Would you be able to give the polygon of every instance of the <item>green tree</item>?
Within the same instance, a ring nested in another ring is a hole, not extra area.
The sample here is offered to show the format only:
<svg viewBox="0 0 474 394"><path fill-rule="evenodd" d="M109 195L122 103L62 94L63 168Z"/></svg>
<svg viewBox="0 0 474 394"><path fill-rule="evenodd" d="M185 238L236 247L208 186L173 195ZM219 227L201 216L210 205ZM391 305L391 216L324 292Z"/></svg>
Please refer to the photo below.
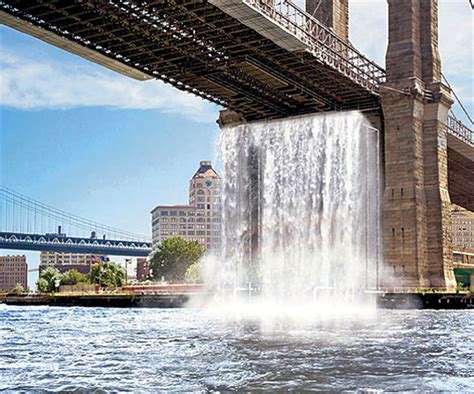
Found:
<svg viewBox="0 0 474 394"><path fill-rule="evenodd" d="M17 283L14 288L12 288L9 292L9 294L14 295L20 295L26 292L23 286L19 283Z"/></svg>
<svg viewBox="0 0 474 394"><path fill-rule="evenodd" d="M44 293L48 292L48 282L47 280L43 278L39 278L36 283L39 291L42 293Z"/></svg>
<svg viewBox="0 0 474 394"><path fill-rule="evenodd" d="M43 271L42 271L37 282L37 285L40 292L53 292L56 290L55 285L56 280L61 280L62 276L57 269L52 267L49 267Z"/></svg>
<svg viewBox="0 0 474 394"><path fill-rule="evenodd" d="M99 284L102 288L106 288L113 289L122 286L125 282L125 272L123 268L117 264L113 262L99 262L92 266L90 275L92 283Z"/></svg>
<svg viewBox="0 0 474 394"><path fill-rule="evenodd" d="M190 267L186 270L185 277L185 283L193 284L197 283L201 283L202 281L200 270L200 261L198 261L189 266Z"/></svg>
<svg viewBox="0 0 474 394"><path fill-rule="evenodd" d="M158 280L162 278L172 283L180 283L184 282L186 272L190 266L199 261L204 253L204 248L196 241L189 241L179 237L172 237L164 240L153 249L148 258L150 268L151 268L153 279Z"/></svg>
<svg viewBox="0 0 474 394"><path fill-rule="evenodd" d="M76 270L77 269L72 269L67 271L62 275L61 280L61 284L64 285L75 285L79 283L88 283L89 281L89 275L83 274Z"/></svg>

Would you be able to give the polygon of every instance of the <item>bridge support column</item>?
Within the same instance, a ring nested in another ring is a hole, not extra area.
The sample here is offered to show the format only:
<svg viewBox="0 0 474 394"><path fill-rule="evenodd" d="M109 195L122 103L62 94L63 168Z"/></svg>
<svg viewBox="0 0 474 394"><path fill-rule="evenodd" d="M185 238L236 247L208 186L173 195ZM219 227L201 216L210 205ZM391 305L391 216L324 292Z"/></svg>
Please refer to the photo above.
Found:
<svg viewBox="0 0 474 394"><path fill-rule="evenodd" d="M240 113L227 109L220 111L219 116L217 122L220 128L227 126L240 124L245 122L245 119Z"/></svg>
<svg viewBox="0 0 474 394"><path fill-rule="evenodd" d="M447 179L447 137L444 125L452 102L449 89L440 83L441 68L437 46L437 0L389 0L389 45L386 58L387 68L387 83L380 89L385 122L385 166L384 223L385 270L382 275L382 287L425 288L451 290L456 286L452 266L451 225L450 202Z"/></svg>
<svg viewBox="0 0 474 394"><path fill-rule="evenodd" d="M348 41L349 37L349 9L348 0L306 0L306 11L317 19L322 23L333 30L341 39Z"/></svg>

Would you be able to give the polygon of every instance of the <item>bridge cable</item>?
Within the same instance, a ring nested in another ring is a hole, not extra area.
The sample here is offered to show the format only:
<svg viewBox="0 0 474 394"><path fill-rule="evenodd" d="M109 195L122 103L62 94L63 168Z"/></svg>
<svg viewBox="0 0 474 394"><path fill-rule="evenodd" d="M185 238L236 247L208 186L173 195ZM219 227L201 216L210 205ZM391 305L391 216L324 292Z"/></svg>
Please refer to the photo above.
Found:
<svg viewBox="0 0 474 394"><path fill-rule="evenodd" d="M11 213L13 229L18 223L22 231L24 225L29 228L32 220L34 223L35 231L38 223L41 227L41 233L43 233L45 224L47 229L51 227L51 220L55 220L64 224L69 224L69 228L73 227L79 229L91 231L91 230L104 232L110 235L118 235L122 237L140 240L148 239L150 237L140 234L136 234L118 229L82 218L49 206L27 197L5 187L0 187L0 198L5 206L6 215L3 215L5 220L4 226L9 228L8 219ZM44 224L45 219L49 222ZM33 215L32 219L29 215Z"/></svg>
<svg viewBox="0 0 474 394"><path fill-rule="evenodd" d="M446 78L444 74L442 72L442 77L445 82L451 90L456 100L460 106L462 110L471 123L472 125L474 122L470 115L458 96L457 95L455 91L452 87L449 82ZM470 0L473 1L474 1L474 0Z"/></svg>

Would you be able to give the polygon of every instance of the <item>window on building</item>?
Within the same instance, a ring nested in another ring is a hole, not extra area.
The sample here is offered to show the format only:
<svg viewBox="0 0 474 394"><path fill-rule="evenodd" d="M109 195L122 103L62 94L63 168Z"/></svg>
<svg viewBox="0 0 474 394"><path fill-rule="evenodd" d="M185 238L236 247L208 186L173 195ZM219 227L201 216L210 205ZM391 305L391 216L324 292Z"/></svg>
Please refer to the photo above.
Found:
<svg viewBox="0 0 474 394"><path fill-rule="evenodd" d="M169 212L165 210L161 210L163 211L160 211L160 215L163 216L168 216Z"/></svg>
<svg viewBox="0 0 474 394"><path fill-rule="evenodd" d="M205 207L205 205L203 204L197 204L197 208L200 209L204 209Z"/></svg>
<svg viewBox="0 0 474 394"><path fill-rule="evenodd" d="M177 211L173 210L175 211L170 211L170 216L176 216L177 215Z"/></svg>

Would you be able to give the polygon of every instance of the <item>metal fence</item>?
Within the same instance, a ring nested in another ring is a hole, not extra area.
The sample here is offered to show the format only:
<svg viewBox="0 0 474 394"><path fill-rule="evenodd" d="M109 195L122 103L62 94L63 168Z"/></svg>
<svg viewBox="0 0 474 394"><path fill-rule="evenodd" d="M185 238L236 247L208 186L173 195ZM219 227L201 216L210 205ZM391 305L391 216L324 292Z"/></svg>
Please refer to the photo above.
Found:
<svg viewBox="0 0 474 394"><path fill-rule="evenodd" d="M345 75L355 82L363 86L374 93L378 93L380 85L385 82L386 78L385 70L359 52L349 43L341 39L337 35L311 15L288 0L243 0L243 2L257 9L276 23L289 31L308 46L314 56L324 63ZM448 132L474 147L474 131L454 117L449 115L447 122L447 128Z"/></svg>
<svg viewBox="0 0 474 394"><path fill-rule="evenodd" d="M460 121L454 117L450 115L447 120L447 131L451 134L462 140L471 146L474 146L474 131L465 125Z"/></svg>
<svg viewBox="0 0 474 394"><path fill-rule="evenodd" d="M243 0L243 2L253 7L293 34L310 48L312 54L322 62L343 74L355 82L363 86L370 91L378 93L379 87L385 80L385 70L367 58L350 44L342 39L312 16L291 2L286 0L271 1L267 0Z"/></svg>

